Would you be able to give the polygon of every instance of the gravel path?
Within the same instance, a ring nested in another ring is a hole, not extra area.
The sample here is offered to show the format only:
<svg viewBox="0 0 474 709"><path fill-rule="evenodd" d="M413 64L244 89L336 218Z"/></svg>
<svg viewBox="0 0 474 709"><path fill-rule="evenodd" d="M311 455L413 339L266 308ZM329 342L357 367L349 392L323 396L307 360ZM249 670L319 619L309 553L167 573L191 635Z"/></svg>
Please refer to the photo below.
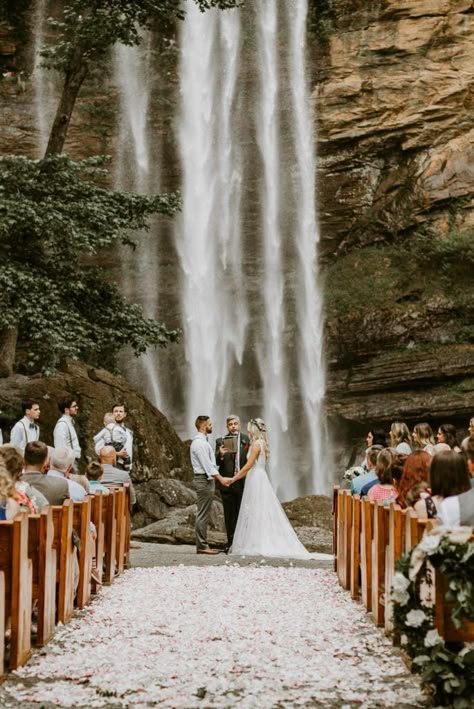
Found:
<svg viewBox="0 0 474 709"><path fill-rule="evenodd" d="M181 565L131 569L101 593L88 610L79 613L67 627L58 629L53 641L1 686L0 706L44 707L71 706L106 707L154 706L183 708L196 707L282 708L287 707L419 707L423 702L416 677L410 675L381 632L377 631L361 605L351 602L349 595L338 586L334 573L313 561L313 568L275 566L243 560L244 566L221 554L205 566ZM181 560L192 554L172 547L165 554L181 554ZM134 550L134 556L153 554L147 547Z"/></svg>

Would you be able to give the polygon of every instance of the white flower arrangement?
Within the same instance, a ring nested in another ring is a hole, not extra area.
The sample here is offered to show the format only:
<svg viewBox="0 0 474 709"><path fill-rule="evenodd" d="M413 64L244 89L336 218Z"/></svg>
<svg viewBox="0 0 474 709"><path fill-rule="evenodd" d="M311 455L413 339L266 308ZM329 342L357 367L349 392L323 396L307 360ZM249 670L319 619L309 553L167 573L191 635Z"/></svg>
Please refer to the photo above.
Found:
<svg viewBox="0 0 474 709"><path fill-rule="evenodd" d="M407 613L405 622L407 626L416 628L422 626L423 622L427 620L427 617L424 611L420 610L412 610Z"/></svg>

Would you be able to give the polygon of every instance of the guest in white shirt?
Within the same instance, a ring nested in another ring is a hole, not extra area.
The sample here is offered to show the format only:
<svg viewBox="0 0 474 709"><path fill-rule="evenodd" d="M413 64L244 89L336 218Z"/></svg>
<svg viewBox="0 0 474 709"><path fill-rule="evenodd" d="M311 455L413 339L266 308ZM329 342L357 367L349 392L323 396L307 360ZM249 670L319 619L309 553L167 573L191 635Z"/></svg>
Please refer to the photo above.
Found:
<svg viewBox="0 0 474 709"><path fill-rule="evenodd" d="M86 491L81 485L68 478L73 468L73 464L75 459L73 451L69 448L59 448L57 449L52 449L50 453L50 468L47 473L49 477L65 478L68 485L70 497L73 501L80 502L86 498Z"/></svg>
<svg viewBox="0 0 474 709"><path fill-rule="evenodd" d="M433 494L435 486L431 479L433 472L445 488L443 498L438 508L438 517L443 525L449 527L455 527L460 525L474 525L474 491L471 487L467 463L464 457L452 450L438 453L433 457L430 468L430 480Z"/></svg>
<svg viewBox="0 0 474 709"><path fill-rule="evenodd" d="M215 480L219 481L224 486L229 486L231 478L221 476L217 467L214 450L208 441L207 435L212 433L212 422L208 416L198 416L194 424L198 432L191 444L190 453L194 476L194 485L197 492L196 537L196 549L198 554L215 554L219 552L209 548L207 540L207 528L209 515L215 491Z"/></svg>
<svg viewBox="0 0 474 709"><path fill-rule="evenodd" d="M53 431L54 448L70 448L74 454L74 461L73 468L76 473L78 470L78 462L81 456L81 447L80 447L74 420L78 412L78 407L77 400L72 397L66 397L57 404L62 415L58 420Z"/></svg>
<svg viewBox="0 0 474 709"><path fill-rule="evenodd" d="M22 402L22 409L24 416L12 428L10 436L10 444L23 452L28 442L39 441L40 429L36 422L39 418L40 414L40 406L38 402L34 400L27 400Z"/></svg>
<svg viewBox="0 0 474 709"><path fill-rule="evenodd" d="M396 452L409 456L412 451L411 445L412 443L408 427L404 422L394 422L391 424L390 435L390 444L392 448L395 448Z"/></svg>

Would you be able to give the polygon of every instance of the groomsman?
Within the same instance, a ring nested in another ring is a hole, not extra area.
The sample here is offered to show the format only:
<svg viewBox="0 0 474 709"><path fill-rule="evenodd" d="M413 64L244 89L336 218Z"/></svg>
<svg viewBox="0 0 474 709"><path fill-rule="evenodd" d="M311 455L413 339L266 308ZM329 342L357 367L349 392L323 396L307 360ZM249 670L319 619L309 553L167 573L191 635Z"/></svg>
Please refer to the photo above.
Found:
<svg viewBox="0 0 474 709"><path fill-rule="evenodd" d="M12 428L10 436L10 444L24 452L27 443L34 442L39 440L40 430L36 422L40 415L40 407L38 402L34 400L27 400L22 403L23 418L18 421Z"/></svg>
<svg viewBox="0 0 474 709"><path fill-rule="evenodd" d="M58 407L62 415L58 420L53 431L54 448L71 448L74 454L74 461L73 465L74 473L78 473L78 462L81 456L81 448L79 442L74 420L78 412L78 404L76 399L72 397L66 397L58 403Z"/></svg>
<svg viewBox="0 0 474 709"><path fill-rule="evenodd" d="M225 478L232 478L243 466L246 462L250 443L249 437L240 431L241 425L239 417L232 414L226 417L226 425L228 433L225 437L216 439L216 461L221 476ZM222 498L227 539L227 552L232 545L234 534L239 514L245 482L244 478L228 487L217 484Z"/></svg>

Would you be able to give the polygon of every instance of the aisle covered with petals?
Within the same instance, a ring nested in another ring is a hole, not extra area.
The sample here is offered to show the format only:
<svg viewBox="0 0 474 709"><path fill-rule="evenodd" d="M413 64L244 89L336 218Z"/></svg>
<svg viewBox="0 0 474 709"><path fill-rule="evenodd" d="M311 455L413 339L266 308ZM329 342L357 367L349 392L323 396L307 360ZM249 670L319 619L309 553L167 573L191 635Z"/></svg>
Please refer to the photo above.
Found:
<svg viewBox="0 0 474 709"><path fill-rule="evenodd" d="M102 593L93 605L56 633L55 639L2 686L1 697L3 706L54 706L125 707L129 706L192 707L334 707L423 706L417 679L411 676L387 639L376 629L361 606L351 601L349 595L338 586L333 572L323 569L268 567L263 564L243 567L230 563L217 567L133 568Z"/></svg>

